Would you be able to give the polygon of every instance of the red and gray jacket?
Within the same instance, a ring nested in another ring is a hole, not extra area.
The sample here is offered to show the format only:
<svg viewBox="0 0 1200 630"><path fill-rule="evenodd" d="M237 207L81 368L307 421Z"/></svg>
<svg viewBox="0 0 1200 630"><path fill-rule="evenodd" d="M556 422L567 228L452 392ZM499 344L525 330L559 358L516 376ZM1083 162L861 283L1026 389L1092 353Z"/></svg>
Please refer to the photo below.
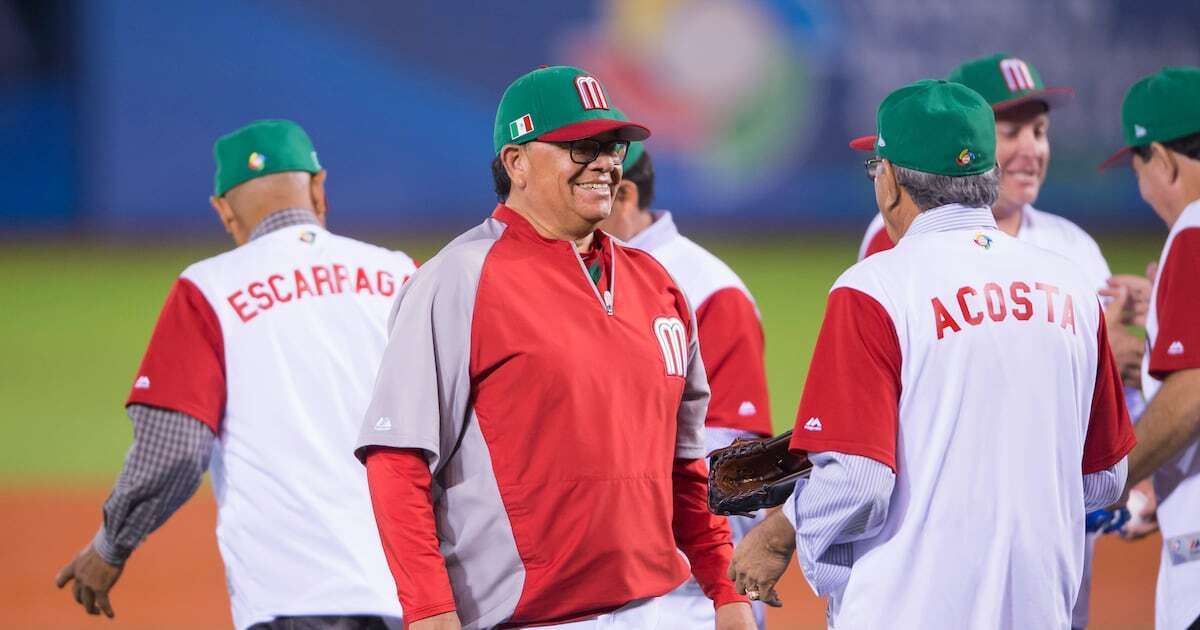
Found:
<svg viewBox="0 0 1200 630"><path fill-rule="evenodd" d="M589 618L674 589L690 571L677 549L683 550L700 584L717 606L741 599L725 576L732 550L727 523L707 513L703 427L709 395L692 313L682 292L657 260L597 232L591 256L602 265L596 281L571 242L544 238L518 213L501 204L484 223L457 238L420 269L399 295L390 335L356 453L366 462L376 518L408 622L456 609L464 628L544 624Z"/></svg>

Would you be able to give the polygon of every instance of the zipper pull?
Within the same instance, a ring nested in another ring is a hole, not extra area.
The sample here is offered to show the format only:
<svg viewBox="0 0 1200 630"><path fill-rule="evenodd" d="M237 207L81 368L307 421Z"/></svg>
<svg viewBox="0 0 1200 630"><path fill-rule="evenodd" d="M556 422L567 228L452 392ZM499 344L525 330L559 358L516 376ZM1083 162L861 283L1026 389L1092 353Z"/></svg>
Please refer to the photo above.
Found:
<svg viewBox="0 0 1200 630"><path fill-rule="evenodd" d="M608 315L613 315L613 298L612 294L610 290L605 290L603 294L603 302L606 309Z"/></svg>

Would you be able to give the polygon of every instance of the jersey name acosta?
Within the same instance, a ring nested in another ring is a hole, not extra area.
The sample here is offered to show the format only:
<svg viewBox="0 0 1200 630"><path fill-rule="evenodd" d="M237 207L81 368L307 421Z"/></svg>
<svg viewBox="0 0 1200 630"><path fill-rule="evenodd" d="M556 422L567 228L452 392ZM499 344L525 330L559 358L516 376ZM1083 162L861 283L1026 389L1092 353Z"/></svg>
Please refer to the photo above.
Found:
<svg viewBox="0 0 1200 630"><path fill-rule="evenodd" d="M1056 323L1063 329L1075 334L1074 298L1068 293L1062 293L1058 287L1049 283L1034 282L1032 287L1021 280L1008 284L1007 290L997 282L988 282L979 290L969 286L959 288L952 299L948 300L954 312L938 297L931 298L937 339L942 340L948 328L953 334L961 331L960 321L972 326L977 326L987 321L1000 322L1010 317L1020 321L1029 321L1035 317L1034 301L1029 298L1032 293L1039 292L1044 296L1044 300L1039 300L1038 310L1044 310L1046 323ZM1061 308L1056 310L1056 302L1061 303Z"/></svg>
<svg viewBox="0 0 1200 630"><path fill-rule="evenodd" d="M270 309L279 304L310 297L318 297L351 292L355 293L393 297L398 283L390 272L382 270L370 271L362 267L351 268L341 264L327 265L314 265L308 268L297 268L288 272L271 274L266 279L249 283L246 288L235 291L226 298L243 323L248 322L262 312ZM400 280L399 285L408 279L406 275Z"/></svg>

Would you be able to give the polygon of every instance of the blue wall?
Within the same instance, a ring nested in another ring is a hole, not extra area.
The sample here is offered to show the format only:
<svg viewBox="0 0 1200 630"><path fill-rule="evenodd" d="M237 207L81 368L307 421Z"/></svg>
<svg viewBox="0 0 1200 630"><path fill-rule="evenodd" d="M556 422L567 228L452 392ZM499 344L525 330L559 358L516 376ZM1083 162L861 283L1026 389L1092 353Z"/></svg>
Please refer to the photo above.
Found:
<svg viewBox="0 0 1200 630"><path fill-rule="evenodd" d="M667 2L655 0L480 2L423 1L326 3L319 0L182 0L156 4L134 0L91 0L76 5L73 79L0 86L0 182L19 191L4 216L17 226L68 226L105 233L211 230L211 144L216 137L256 118L292 117L308 129L328 170L334 223L397 230L470 225L488 211L494 201L490 187L491 131L496 101L508 81L541 63L571 63L591 69L605 82L615 102L656 131L649 145L659 170L660 205L686 213L695 222L743 229L783 223L863 225L874 203L857 154L844 146L848 138L872 131L875 105L890 89L917 78L942 75L964 58L1007 49L1037 65L1048 84L1075 87L1077 101L1052 115L1053 165L1039 205L1089 223L1145 224L1147 219L1129 172L1097 173L1094 165L1121 143L1117 123L1121 97L1131 81L1166 64L1200 64L1200 4L1114 1L1052 5L1036 0L964 4L947 0L788 0Z"/></svg>

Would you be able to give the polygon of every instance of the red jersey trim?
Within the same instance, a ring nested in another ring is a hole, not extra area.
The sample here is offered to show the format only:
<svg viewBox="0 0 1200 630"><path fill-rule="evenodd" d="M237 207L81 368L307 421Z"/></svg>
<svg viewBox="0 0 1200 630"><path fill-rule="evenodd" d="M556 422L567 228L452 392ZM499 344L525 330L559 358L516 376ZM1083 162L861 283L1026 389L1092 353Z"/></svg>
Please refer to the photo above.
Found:
<svg viewBox="0 0 1200 630"><path fill-rule="evenodd" d="M705 426L730 428L766 436L772 434L764 354L765 342L762 326L753 303L739 287L726 287L715 292L696 309L697 328L706 372L711 393Z"/></svg>
<svg viewBox="0 0 1200 630"><path fill-rule="evenodd" d="M1098 361L1088 427L1083 450L1082 470L1085 475L1106 470L1118 463L1130 452L1136 443L1136 439L1124 397L1123 384L1109 344L1103 308L1098 306L1100 310L1097 337Z"/></svg>
<svg viewBox="0 0 1200 630"><path fill-rule="evenodd" d="M818 452L828 450L871 458L896 471L896 448L899 423L898 407L902 385L900 376L902 357L897 333L890 316L880 303L864 292L848 287L839 287L831 292L800 403L790 447L794 451Z"/></svg>
<svg viewBox="0 0 1200 630"><path fill-rule="evenodd" d="M179 278L171 289L160 315L125 405L140 404L178 411L195 418L217 433L224 413L226 390L223 335L219 321L212 307L197 286L187 278Z"/></svg>
<svg viewBox="0 0 1200 630"><path fill-rule="evenodd" d="M1157 327L1148 368L1150 375L1161 381L1173 372L1200 367L1200 227L1188 227L1176 234L1159 273L1155 304Z"/></svg>

